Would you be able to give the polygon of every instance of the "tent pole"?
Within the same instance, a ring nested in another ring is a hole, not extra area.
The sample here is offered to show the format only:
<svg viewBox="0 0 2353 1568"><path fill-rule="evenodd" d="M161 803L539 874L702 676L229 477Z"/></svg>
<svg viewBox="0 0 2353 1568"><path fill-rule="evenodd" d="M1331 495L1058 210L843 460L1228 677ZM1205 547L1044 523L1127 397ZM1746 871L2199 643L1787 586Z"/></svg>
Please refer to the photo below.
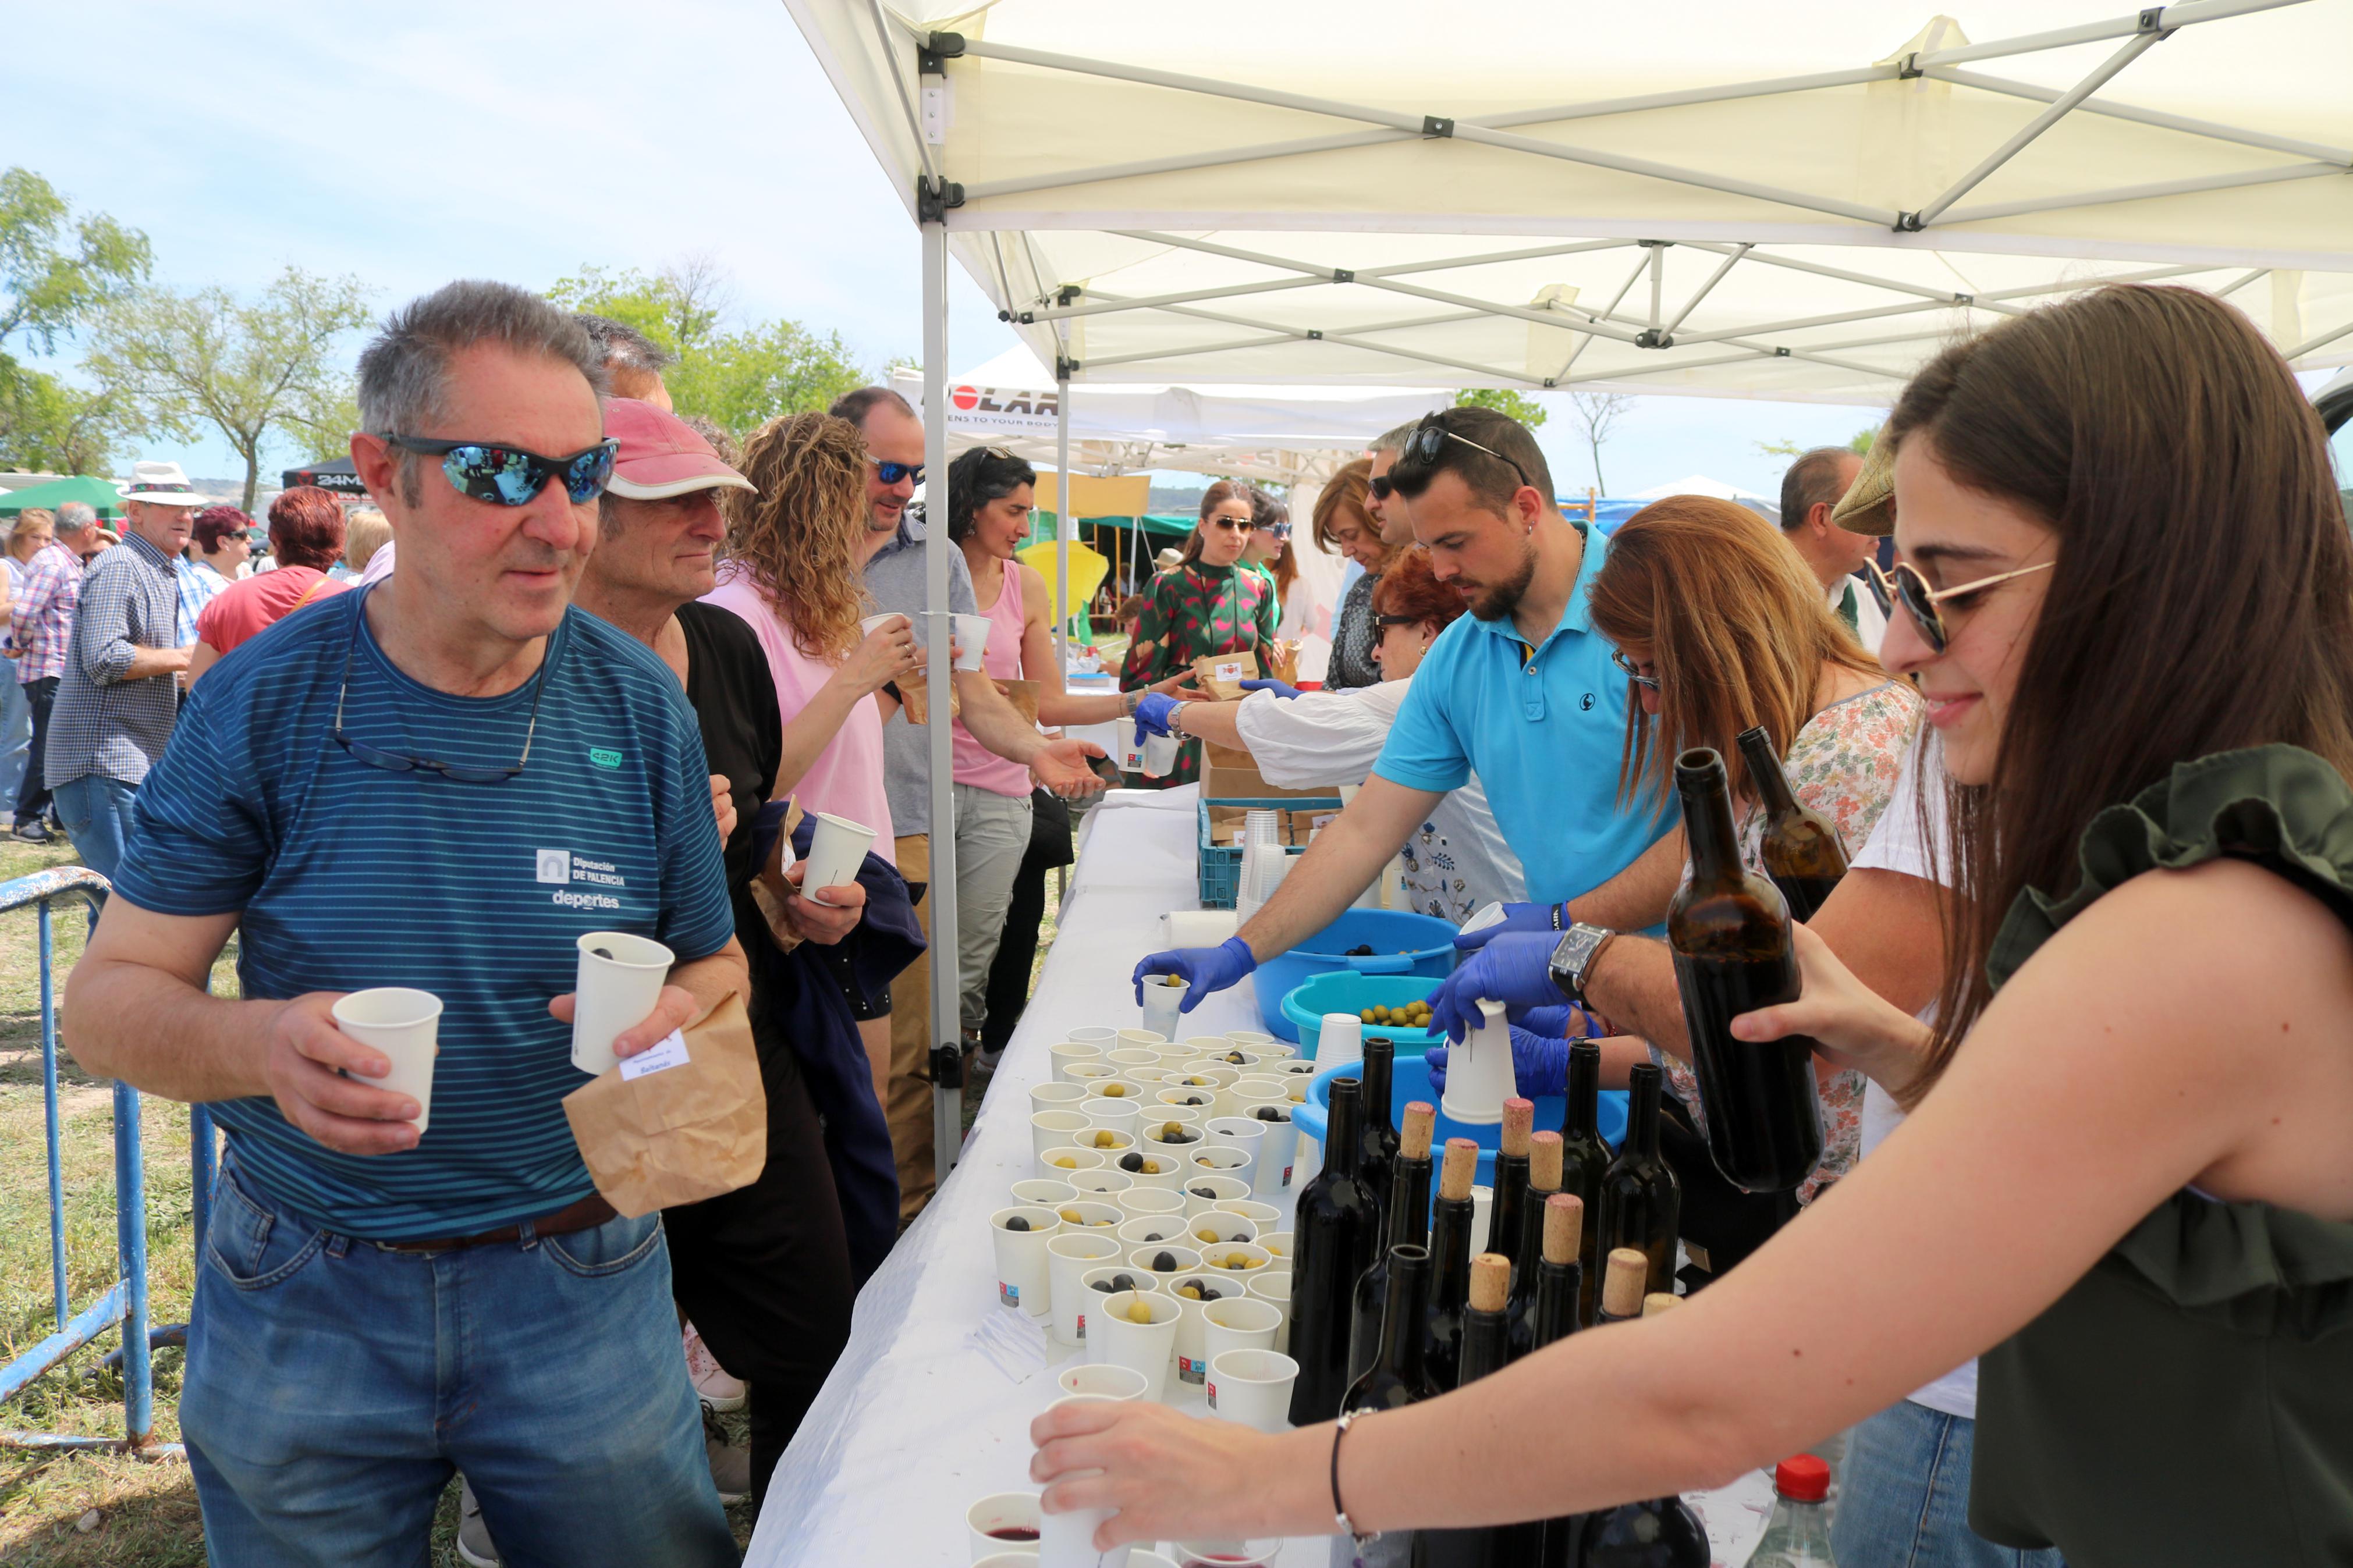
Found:
<svg viewBox="0 0 2353 1568"><path fill-rule="evenodd" d="M1073 482L1070 468L1070 385L1066 356L1058 355L1057 376L1057 457L1058 480L1057 556L1058 576L1054 596L1057 602L1056 650L1058 684L1066 679L1069 668L1068 638L1074 599L1071 573L1071 536L1076 526Z"/></svg>
<svg viewBox="0 0 2353 1568"><path fill-rule="evenodd" d="M947 496L947 241L944 217L921 224L926 484L926 626L930 810L928 897L930 904L931 1065L934 1087L934 1165L943 1180L957 1161L962 1139L963 1074L956 867L953 777L949 596L951 544L945 506L933 512L928 501Z"/></svg>

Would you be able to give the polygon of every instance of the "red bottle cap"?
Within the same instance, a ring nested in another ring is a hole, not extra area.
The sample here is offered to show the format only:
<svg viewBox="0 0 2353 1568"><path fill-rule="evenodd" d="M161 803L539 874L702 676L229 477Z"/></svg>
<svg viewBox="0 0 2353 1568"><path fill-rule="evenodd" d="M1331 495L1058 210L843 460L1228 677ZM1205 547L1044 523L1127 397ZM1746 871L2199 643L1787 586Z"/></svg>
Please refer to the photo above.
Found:
<svg viewBox="0 0 2353 1568"><path fill-rule="evenodd" d="M1811 1454L1801 1454L1783 1460L1777 1467L1775 1474L1776 1490L1784 1498L1796 1501L1817 1502L1826 1500L1830 1480L1830 1467L1822 1458Z"/></svg>

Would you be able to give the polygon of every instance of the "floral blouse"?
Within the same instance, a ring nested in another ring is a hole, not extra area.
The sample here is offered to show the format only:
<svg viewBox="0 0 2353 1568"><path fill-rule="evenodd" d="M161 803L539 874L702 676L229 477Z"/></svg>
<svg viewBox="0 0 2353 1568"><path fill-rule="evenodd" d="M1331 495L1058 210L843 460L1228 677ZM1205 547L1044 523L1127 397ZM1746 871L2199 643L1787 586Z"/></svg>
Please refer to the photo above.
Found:
<svg viewBox="0 0 2353 1568"><path fill-rule="evenodd" d="M1151 581L1135 634L1125 658L1120 681L1123 690L1145 688L1188 668L1200 656L1250 649L1263 658L1274 640L1280 611L1270 577L1241 567L1213 568L1193 561L1157 574ZM1166 788L1195 781L1200 769L1198 740L1185 740L1175 770L1156 783Z"/></svg>
<svg viewBox="0 0 2353 1568"><path fill-rule="evenodd" d="M1783 764L1799 802L1833 825L1850 855L1859 851L1890 801L1921 711L1920 700L1906 682L1893 680L1841 700L1820 710L1800 730ZM1866 1079L1858 1069L1833 1072L1820 1083L1825 1152L1816 1170L1798 1190L1798 1202L1805 1205L1852 1168L1860 1153L1861 1113ZM1651 1056L1665 1071L1668 1089L1689 1109L1696 1128L1704 1134L1705 1121L1695 1076L1689 1064L1651 1045ZM1761 805L1746 804L1738 829L1746 868L1763 876L1760 849L1767 817Z"/></svg>

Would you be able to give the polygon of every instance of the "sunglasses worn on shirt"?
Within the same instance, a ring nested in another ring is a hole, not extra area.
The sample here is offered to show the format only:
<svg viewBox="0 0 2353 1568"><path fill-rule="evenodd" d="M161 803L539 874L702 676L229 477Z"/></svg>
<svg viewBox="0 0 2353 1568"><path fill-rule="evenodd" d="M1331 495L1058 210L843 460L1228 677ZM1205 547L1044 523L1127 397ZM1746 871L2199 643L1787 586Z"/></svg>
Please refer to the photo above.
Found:
<svg viewBox="0 0 2353 1568"><path fill-rule="evenodd" d="M870 454L863 454L865 460L874 466L881 482L886 485L895 485L902 481L917 484L923 483L925 471L924 464L910 464L880 459ZM998 450L991 448L993 455Z"/></svg>
<svg viewBox="0 0 2353 1568"><path fill-rule="evenodd" d="M470 498L501 506L519 507L533 501L552 479L561 479L569 500L581 505L598 499L609 482L618 442L611 437L567 457L551 458L509 446L470 441L428 439L396 435L383 437L389 446L422 455L440 457L442 471L455 489Z"/></svg>
<svg viewBox="0 0 2353 1568"><path fill-rule="evenodd" d="M1931 650L1940 656L1948 648L1949 634L1942 606L1945 602L1961 598L2022 576L2051 569L2056 562L2047 562L1992 575L1942 590L1931 590L1923 575L1907 562L1899 562L1891 572L1884 572L1873 562L1866 562L1869 584L1883 614L1901 605Z"/></svg>

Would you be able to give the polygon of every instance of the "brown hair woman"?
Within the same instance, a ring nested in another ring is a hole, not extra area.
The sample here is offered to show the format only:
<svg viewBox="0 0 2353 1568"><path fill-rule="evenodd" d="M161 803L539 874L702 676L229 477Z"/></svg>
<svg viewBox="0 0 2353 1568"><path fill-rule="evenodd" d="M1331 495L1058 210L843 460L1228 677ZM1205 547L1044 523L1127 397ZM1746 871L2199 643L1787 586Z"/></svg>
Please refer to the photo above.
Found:
<svg viewBox="0 0 2353 1568"><path fill-rule="evenodd" d="M1189 668L1198 657L1249 649L1260 656L1262 670L1277 628L1278 606L1268 579L1240 564L1254 527L1249 487L1237 480L1218 480L1204 490L1198 526L1189 536L1180 563L1155 574L1145 594L1145 603L1124 665L1121 684L1127 691L1152 687ZM1191 782L1199 775L1199 747L1188 742L1182 748L1175 770L1158 783L1166 787Z"/></svg>

